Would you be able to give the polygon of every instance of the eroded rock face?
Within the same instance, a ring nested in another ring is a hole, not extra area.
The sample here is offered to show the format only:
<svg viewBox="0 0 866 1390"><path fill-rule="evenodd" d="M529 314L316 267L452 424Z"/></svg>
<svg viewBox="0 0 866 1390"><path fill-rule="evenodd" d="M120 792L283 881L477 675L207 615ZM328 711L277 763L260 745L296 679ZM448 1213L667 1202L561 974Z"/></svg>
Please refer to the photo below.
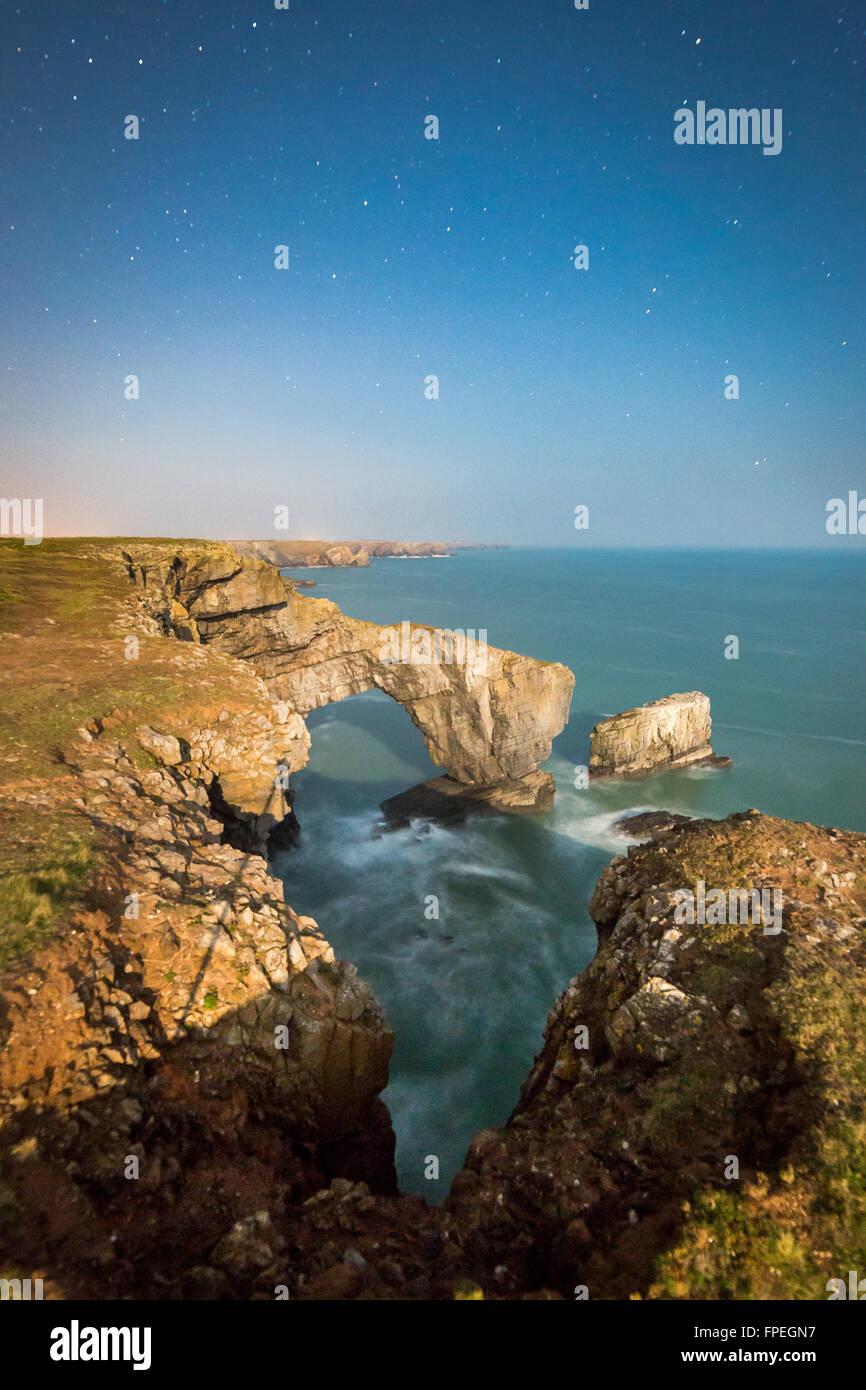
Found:
<svg viewBox="0 0 866 1390"><path fill-rule="evenodd" d="M599 954L585 973L571 981L549 1018L543 1047L507 1127L478 1136L445 1206L482 1264L467 1271L496 1289L495 1263L505 1266L499 1286L552 1288L568 1298L582 1285L592 1298L820 1298L866 1215L858 1175L840 1207L831 1197L843 1170L861 1174L859 1023L866 1015L860 972L866 948L866 835L793 823L750 812L678 827L612 861L600 878L590 908L599 928ZM728 888L776 885L784 898L783 928L776 936L751 923L690 927L677 921L678 891L699 879ZM788 1241L792 1255L773 1257Z"/></svg>
<svg viewBox="0 0 866 1390"><path fill-rule="evenodd" d="M263 673L282 697L290 700L300 713L378 687L404 706L423 736L432 761L458 782L483 786L524 777L550 754L552 741L565 725L574 680L567 668L487 647L484 671L474 670L471 664L388 664L382 660L383 630L376 625L348 619L338 611L326 612L318 607L325 601L294 595L289 607L299 619L294 631L317 627L309 642L290 656L275 654Z"/></svg>
<svg viewBox="0 0 866 1390"><path fill-rule="evenodd" d="M363 547L355 549L347 545L338 544L328 547L323 553L323 557L326 564L335 567L368 567L371 563L369 555Z"/></svg>
<svg viewBox="0 0 866 1390"><path fill-rule="evenodd" d="M599 929L599 952L588 970L571 981L550 1014L543 1045L508 1124L478 1134L442 1208L429 1208L418 1198L372 1195L364 1184L338 1181L275 1223L294 1254L290 1265L276 1257L269 1278L281 1271L293 1298L434 1299L473 1298L825 1299L827 1280L847 1270L866 1224L862 1121L866 875L866 835L793 823L749 812L677 827L613 860L600 879L590 907ZM689 927L675 920L679 890L699 879L730 888L777 884L784 900L783 929L775 935L750 922Z"/></svg>
<svg viewBox="0 0 866 1390"><path fill-rule="evenodd" d="M589 771L593 778L640 775L659 770L712 760L720 766L729 764L729 759L716 759L710 742L711 732L710 702L707 695L695 691L675 694L597 722L592 732Z"/></svg>
<svg viewBox="0 0 866 1390"><path fill-rule="evenodd" d="M250 662L277 697L302 717L314 708L378 687L405 707L422 734L432 760L457 782L485 787L526 778L550 753L552 741L566 723L574 679L568 668L485 646L482 660L416 662L387 659L389 645L380 626L346 617L334 603L300 594L269 565L227 550L221 555L135 551L128 555L130 573L140 585L162 600L165 626L174 631L181 605L185 630L193 623L203 643ZM427 635L432 650L432 629L407 623L410 638Z"/></svg>
<svg viewBox="0 0 866 1390"><path fill-rule="evenodd" d="M285 903L283 885L260 856L222 842L223 825L210 810L213 773L200 763L209 745L221 767L235 760L228 719L210 741L202 729L181 740L143 726L137 739L159 766L142 770L99 720L82 727L63 764L80 784L72 812L97 833L101 849L98 886L58 937L4 974L0 994L0 1200L15 1216L8 1231L0 1220L0 1257L7 1263L45 1269L67 1296L106 1297L187 1293L176 1277L179 1266L203 1265L215 1240L253 1205L301 1202L347 1168L382 1192L394 1189L393 1132L379 1093L387 1083L393 1036L378 1002L352 965L338 960L312 918L299 916Z"/></svg>

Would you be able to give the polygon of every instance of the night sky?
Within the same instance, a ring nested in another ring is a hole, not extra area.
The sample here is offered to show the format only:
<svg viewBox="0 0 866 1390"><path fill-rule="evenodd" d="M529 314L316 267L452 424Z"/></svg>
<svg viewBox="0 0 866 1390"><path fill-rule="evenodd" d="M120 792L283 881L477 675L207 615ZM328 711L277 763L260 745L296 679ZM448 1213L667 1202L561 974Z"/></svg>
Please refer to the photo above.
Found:
<svg viewBox="0 0 866 1390"><path fill-rule="evenodd" d="M466 540L559 545L863 545L825 532L827 499L866 489L864 399L864 10L820 0L739 0L725 4L595 0L582 12L569 0L385 0L201 5L173 0L3 4L0 98L0 492L44 499L46 533L273 537L275 506L289 505L292 537ZM783 150L773 157L757 146L675 145L674 111L702 100L716 107L782 108ZM575 532L574 507L589 506L590 531ZM139 116L140 140L124 139L124 118ZM724 399L726 374L739 376L739 400ZM589 247L589 270L574 269L575 245ZM275 246L289 245L289 269L274 268ZM439 140L425 140L425 116L439 117ZM124 399L128 375L139 376L140 399ZM439 400L424 398L428 375L439 376Z"/></svg>

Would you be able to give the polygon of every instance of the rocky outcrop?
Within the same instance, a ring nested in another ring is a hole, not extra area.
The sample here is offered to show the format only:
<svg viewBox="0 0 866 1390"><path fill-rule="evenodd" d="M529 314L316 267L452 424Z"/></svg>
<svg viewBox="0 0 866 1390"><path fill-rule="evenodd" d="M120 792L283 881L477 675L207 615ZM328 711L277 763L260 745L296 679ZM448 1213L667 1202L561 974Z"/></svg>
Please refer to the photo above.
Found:
<svg viewBox="0 0 866 1390"><path fill-rule="evenodd" d="M299 717L322 705L378 687L405 707L422 734L431 757L456 782L484 788L525 779L550 753L552 741L566 723L574 677L565 667L485 646L483 652L469 644L463 660L457 647L435 660L435 630L406 622L402 649L409 659L394 658L386 634L392 630L345 616L334 603L300 594L270 566L228 550L204 553L152 548L127 552L129 572L151 599L167 630L183 635L193 624L201 642L250 662L278 699ZM542 779L538 794L549 795L549 780ZM301 744L289 770L301 765ZM415 660L426 644L431 659Z"/></svg>
<svg viewBox="0 0 866 1390"><path fill-rule="evenodd" d="M346 545L338 544L328 547L323 553L324 562L328 565L334 567L368 567L371 563L369 555L363 547L354 549Z"/></svg>
<svg viewBox="0 0 866 1390"><path fill-rule="evenodd" d="M387 1112L377 1097L386 1084L393 1037L377 1001L352 965L337 960L313 919L295 914L262 857L225 842L225 824L214 812L216 776L204 763L210 746L221 769L242 759L228 718L209 741L203 729L180 738L142 725L132 740L116 732L129 723L128 710L83 725L63 761L78 790L68 810L99 838L99 877L59 937L4 974L0 994L0 1210L4 1267L44 1268L63 1290L83 1297L154 1296L158 1289L175 1297L190 1292L177 1271L201 1264L230 1221L245 1218L249 1204L300 1202L347 1169L382 1192L394 1187L393 1137ZM251 815L257 819L258 794L254 789Z"/></svg>
<svg viewBox="0 0 866 1390"><path fill-rule="evenodd" d="M394 1189L393 1131L379 1094L386 1083L393 1036L376 999L351 964L339 960L313 920L291 910L262 853L291 823L285 767L303 761L310 742L301 717L270 693L251 665L202 644L195 621L172 591L155 604L156 585L172 570L170 548L140 590L130 586L118 549L95 543L33 556L20 602L22 633L2 633L4 691L0 792L0 1271L46 1277L46 1297L176 1297L233 1294L226 1272L206 1263L224 1233L266 1204L275 1211L304 1200L347 1172L377 1193ZM187 577L205 625L228 605L212 601L212 580L235 578L227 602L267 608L286 593L247 585L236 558L214 545L208 574L192 566ZM10 708L13 694L33 708L25 729ZM30 702L33 681L49 682L50 699ZM71 586L81 600L71 617L63 606ZM186 627L185 641L166 640L175 625ZM125 703L105 710L106 688Z"/></svg>
<svg viewBox="0 0 866 1390"><path fill-rule="evenodd" d="M860 1042L866 1018L862 973L866 958L866 835L802 825L746 812L722 822L699 821L678 828L610 863L589 906L599 930L599 953L587 971L570 982L549 1018L545 1043L507 1127L478 1136L447 1203L451 1228L464 1231L479 1263L466 1271L489 1288L550 1288L569 1298L581 1287L590 1298L825 1298L826 1280L841 1270L865 1231ZM681 890L694 891L698 879L724 890L771 887L782 894L784 923L777 934L750 920L688 926L677 913Z"/></svg>
<svg viewBox="0 0 866 1390"><path fill-rule="evenodd" d="M697 763L727 766L731 760L714 756L711 741L710 699L699 691L671 695L598 722L592 730L589 773L592 778L634 776Z"/></svg>
<svg viewBox="0 0 866 1390"><path fill-rule="evenodd" d="M368 541L361 543L370 555L375 558L420 558L445 557L451 550L476 548L471 546L455 546L440 542L404 542Z"/></svg>
<svg viewBox="0 0 866 1390"><path fill-rule="evenodd" d="M866 835L791 823L749 812L678 827L612 861L600 879L590 907L599 931L599 951L589 969L569 983L549 1017L544 1044L507 1125L478 1134L442 1208L430 1210L416 1199L372 1196L362 1187L339 1183L289 1218L284 1229L294 1251L292 1294L300 1298L824 1299L828 1281L855 1267L866 1227L862 1106L866 946ZM702 879L723 889L772 886L784 899L782 930L770 933L754 920L691 926L676 919L681 892Z"/></svg>
<svg viewBox="0 0 866 1390"><path fill-rule="evenodd" d="M468 814L478 814L504 812L532 813L548 809L553 805L555 789L554 778L539 769L516 781L499 783L489 788L477 788L446 777L431 779L390 798L381 804L387 827L391 829L407 828L416 819L446 824L462 823Z"/></svg>
<svg viewBox="0 0 866 1390"><path fill-rule="evenodd" d="M327 1137L353 1130L363 1109L386 1082L392 1039L375 999L350 965L339 963L312 918L299 917L284 902L282 881L269 874L264 859L223 842L223 823L213 815L206 779L187 759L177 765L167 737L160 749L164 766L142 772L106 731L80 749L82 790L77 809L109 837L123 836L129 848L114 866L118 916L81 944L91 960L75 967L79 993L71 992L61 1017L104 1027L112 1062L122 1069L161 1054L166 1044L195 1039L212 1050L247 1058L257 1054L278 1090L303 1090L300 1074ZM12 1087L29 1100L46 1093L20 1070L25 1051L0 1061L0 1094ZM96 1095L106 1080L70 1064L76 1102ZM56 1098L64 1094L63 1068L55 1060L62 1047L56 1027L52 1029L55 1064L48 1094ZM99 1027L88 1036L94 1064L100 1061ZM275 1050L274 1033L277 1024L286 1025L286 1048ZM31 1022L42 1003L38 988L27 1003ZM14 1078L3 1070L7 1064L17 1069Z"/></svg>

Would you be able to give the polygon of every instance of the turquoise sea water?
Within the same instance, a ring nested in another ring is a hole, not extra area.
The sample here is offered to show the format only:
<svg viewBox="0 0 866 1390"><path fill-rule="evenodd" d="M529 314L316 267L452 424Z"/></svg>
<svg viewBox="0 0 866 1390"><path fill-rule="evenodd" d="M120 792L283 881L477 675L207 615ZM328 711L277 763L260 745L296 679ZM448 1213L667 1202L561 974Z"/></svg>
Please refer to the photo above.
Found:
<svg viewBox="0 0 866 1390"><path fill-rule="evenodd" d="M369 569L285 571L318 582L311 595L332 599L352 616L390 625L409 618L444 628L486 628L489 644L568 664L577 677L570 719L547 765L558 783L555 807L543 816L470 818L462 828L422 827L381 835L379 802L435 773L419 734L402 708L377 691L313 712L311 763L294 779L301 845L277 860L294 910L315 916L338 955L355 962L382 1002L397 1036L386 1100L395 1124L400 1185L433 1201L442 1200L475 1132L507 1119L541 1041L545 1018L561 988L591 960L597 940L586 906L599 872L628 843L610 827L626 811L659 808L717 818L750 807L794 819L866 831L866 557L849 552L623 552L519 549L462 553L446 560L378 560ZM735 759L728 771L685 770L634 781L575 789L574 769L588 762L590 728L600 718L673 692L695 689L711 696L714 750ZM424 1179L429 1155L439 1158L439 1181ZM739 660L725 660L726 638L739 638ZM438 899L439 920L424 916L430 895Z"/></svg>

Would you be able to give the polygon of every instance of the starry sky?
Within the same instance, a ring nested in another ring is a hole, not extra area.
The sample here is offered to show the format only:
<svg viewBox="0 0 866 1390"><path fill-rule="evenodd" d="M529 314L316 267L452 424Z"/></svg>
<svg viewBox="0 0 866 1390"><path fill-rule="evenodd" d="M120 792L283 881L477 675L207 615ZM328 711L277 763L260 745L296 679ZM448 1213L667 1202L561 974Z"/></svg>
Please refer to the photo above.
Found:
<svg viewBox="0 0 866 1390"><path fill-rule="evenodd" d="M866 487L864 440L863 112L864 11L823 1L594 0L581 12L568 0L343 0L201 4L175 0L47 0L19 5L4 4L0 93L0 492L44 499L46 534L437 539L555 545L840 546L825 530L827 499ZM783 151L768 158L759 146L677 146L673 113L700 100L717 107L783 108ZM273 531L276 506L289 506L289 533ZM589 530L574 530L575 506L589 507ZM140 118L140 139L123 138L128 114ZM724 398L726 375L739 376L739 400ZM289 269L274 268L276 246L289 246ZM589 269L574 268L576 245L588 246ZM439 118L439 140L424 139L427 116ZM128 375L139 377L139 400L124 397ZM440 398L426 399L425 379L436 374Z"/></svg>

